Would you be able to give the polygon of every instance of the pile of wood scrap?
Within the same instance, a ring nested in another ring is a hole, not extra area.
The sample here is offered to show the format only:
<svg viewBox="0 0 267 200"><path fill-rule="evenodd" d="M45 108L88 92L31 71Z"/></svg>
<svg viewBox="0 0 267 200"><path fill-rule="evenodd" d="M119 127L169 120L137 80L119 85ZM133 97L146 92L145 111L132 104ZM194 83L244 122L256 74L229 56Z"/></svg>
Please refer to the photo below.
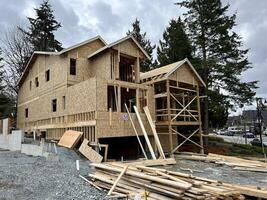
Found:
<svg viewBox="0 0 267 200"><path fill-rule="evenodd" d="M201 161L208 162L230 166L237 170L248 171L252 171L256 172L267 173L267 163L264 163L260 161L250 160L236 157L232 156L227 156L215 154L209 153L211 154L206 155L196 154L181 154L176 156L177 158L182 159L192 160L197 161Z"/></svg>
<svg viewBox="0 0 267 200"><path fill-rule="evenodd" d="M225 186L218 182L203 178L195 177L191 175L178 172L169 171L164 169L148 167L141 165L131 165L131 166L121 163L110 163L100 164L92 163L91 166L95 167L96 170L94 174L89 174L90 180L87 180L93 185L98 188L108 190L108 196L117 195L121 197L123 196L133 200L137 195L144 197L141 199L160 200L183 199L189 200L194 199L244 199L238 190L231 188L233 187Z"/></svg>

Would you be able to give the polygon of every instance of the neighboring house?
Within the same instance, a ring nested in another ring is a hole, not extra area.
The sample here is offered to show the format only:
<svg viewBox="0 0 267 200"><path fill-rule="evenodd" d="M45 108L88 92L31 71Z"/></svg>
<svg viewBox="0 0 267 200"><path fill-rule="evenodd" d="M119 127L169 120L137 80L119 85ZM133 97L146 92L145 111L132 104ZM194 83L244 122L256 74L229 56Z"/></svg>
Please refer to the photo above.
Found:
<svg viewBox="0 0 267 200"><path fill-rule="evenodd" d="M128 36L110 44L106 44L102 37L98 36L84 42L58 52L34 52L19 82L17 126L27 132L35 132L44 133L47 139L59 139L67 129L82 131L85 137L91 142L108 143L113 149L125 146L128 149L131 145L136 150L138 145L134 132L124 106L126 104L132 114L133 112L133 104L137 106L152 143L153 139L151 129L143 111L143 106L148 106L153 119L159 121L159 113L155 117L155 113L161 106L159 104L166 105L168 109L173 108L168 114L167 120L169 129L167 134L171 136L170 129L175 120L188 121L185 125L192 124L201 130L201 123L199 105L195 100L199 99L199 87L205 86L202 80L187 59L162 68L145 73L140 73L140 62L150 57L146 53L132 36ZM167 93L166 99L158 101L159 92L165 89L160 85L167 80L169 90L178 98L170 98L171 92ZM142 132L134 114L131 115L137 128L137 132L142 136ZM181 98L181 94L173 91L183 89L185 95ZM191 100L190 93L198 96ZM173 149L173 145L169 146L167 138L167 146ZM189 106L184 105L191 102ZM175 119L170 118L177 115ZM165 140L163 136L160 140ZM171 142L175 144L179 141Z"/></svg>

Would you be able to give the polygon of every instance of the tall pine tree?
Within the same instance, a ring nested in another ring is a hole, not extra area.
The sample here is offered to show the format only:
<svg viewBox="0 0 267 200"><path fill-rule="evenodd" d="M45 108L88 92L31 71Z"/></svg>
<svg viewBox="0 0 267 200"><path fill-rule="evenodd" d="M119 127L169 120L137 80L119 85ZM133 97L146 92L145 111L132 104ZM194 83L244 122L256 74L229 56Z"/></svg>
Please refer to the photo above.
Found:
<svg viewBox="0 0 267 200"><path fill-rule="evenodd" d="M11 112L11 103L9 99L5 93L4 75L4 71L2 62L3 60L2 56L2 52L0 48L0 119L7 117L8 117Z"/></svg>
<svg viewBox="0 0 267 200"><path fill-rule="evenodd" d="M170 21L169 25L166 29L163 34L163 40L159 40L159 45L157 48L157 59L160 66L166 65L186 58L191 59L192 57L192 48L189 40L187 34L186 34L184 25L180 17L177 20L173 19Z"/></svg>
<svg viewBox="0 0 267 200"><path fill-rule="evenodd" d="M156 46L151 44L151 42L150 40L146 38L146 32L142 33L141 34L140 22L137 18L136 19L132 24L132 30L128 30L127 35L131 35L138 41L141 46L147 53L151 58L150 60L146 60L140 63L140 71L143 72L149 71L149 70L153 68L154 64L153 62L153 58L152 53L153 55L153 50L154 50Z"/></svg>
<svg viewBox="0 0 267 200"><path fill-rule="evenodd" d="M251 67L247 57L248 49L242 49L242 44L240 36L232 30L235 26L236 14L229 16L227 14L229 5L223 6L220 0L184 0L176 4L188 9L188 11L184 14L186 23L191 40L201 61L201 68L202 76L207 86L204 94L209 95L209 89L211 92L215 90L224 91L224 97L228 104L233 103L239 104L250 102L255 94L254 90L256 88L257 81L249 82L243 82L241 79L241 73L245 71ZM210 95L209 98L205 98L205 107L204 117L205 132L208 128L208 110L209 101L218 102L217 95Z"/></svg>
<svg viewBox="0 0 267 200"><path fill-rule="evenodd" d="M36 18L32 18L28 17L28 19L30 23L29 31L22 30L28 35L29 40L33 47L35 51L53 51L57 50L58 51L62 50L61 43L57 40L55 38L54 32L59 28L61 27L61 24L55 20L54 14L50 4L48 0L44 0L40 7L34 9L36 13Z"/></svg>

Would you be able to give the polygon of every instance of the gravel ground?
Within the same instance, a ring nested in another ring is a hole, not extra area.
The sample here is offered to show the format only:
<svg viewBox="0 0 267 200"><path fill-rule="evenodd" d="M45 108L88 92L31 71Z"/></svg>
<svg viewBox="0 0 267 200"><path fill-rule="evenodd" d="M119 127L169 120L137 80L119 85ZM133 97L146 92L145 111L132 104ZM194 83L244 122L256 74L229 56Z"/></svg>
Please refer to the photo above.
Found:
<svg viewBox="0 0 267 200"><path fill-rule="evenodd" d="M76 169L76 159L80 160L80 175L87 175L90 171L89 162L82 158L74 151L63 148L58 148L59 155L59 161L47 161L46 158L38 157L33 157L22 154L18 152L0 151L0 200L24 200L28 199L35 200L35 199L42 200L72 200L97 199L95 200L104 199L105 195L89 185L78 176L79 174Z"/></svg>

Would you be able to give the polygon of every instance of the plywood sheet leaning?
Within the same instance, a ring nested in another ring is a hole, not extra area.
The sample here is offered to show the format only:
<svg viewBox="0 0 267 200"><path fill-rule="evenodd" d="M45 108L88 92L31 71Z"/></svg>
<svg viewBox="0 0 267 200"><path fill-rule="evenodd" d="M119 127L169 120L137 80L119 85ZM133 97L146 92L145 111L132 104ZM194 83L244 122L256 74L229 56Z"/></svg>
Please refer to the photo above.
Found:
<svg viewBox="0 0 267 200"><path fill-rule="evenodd" d="M83 154L87 159L94 163L101 163L101 162L103 159L103 157L90 147L88 145L89 141L86 139L84 139L82 144L81 145L79 149L79 152Z"/></svg>
<svg viewBox="0 0 267 200"><path fill-rule="evenodd" d="M83 133L81 132L71 130L67 130L63 135L58 143L58 145L69 148L74 148L77 143L81 137Z"/></svg>

